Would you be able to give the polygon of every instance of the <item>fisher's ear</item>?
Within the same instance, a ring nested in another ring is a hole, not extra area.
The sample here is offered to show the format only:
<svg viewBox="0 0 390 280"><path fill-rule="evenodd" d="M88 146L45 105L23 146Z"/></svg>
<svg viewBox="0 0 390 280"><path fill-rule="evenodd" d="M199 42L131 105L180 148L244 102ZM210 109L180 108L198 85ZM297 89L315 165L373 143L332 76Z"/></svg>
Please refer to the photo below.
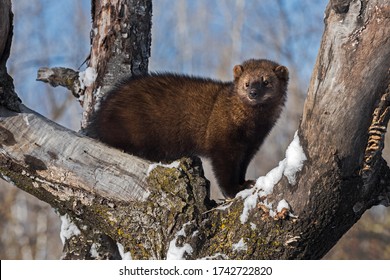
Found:
<svg viewBox="0 0 390 280"><path fill-rule="evenodd" d="M289 79L289 72L287 68L288 67L282 66L277 66L274 71L278 78L282 80L288 81Z"/></svg>
<svg viewBox="0 0 390 280"><path fill-rule="evenodd" d="M234 78L236 79L240 77L242 74L244 70L242 65L235 65L233 69Z"/></svg>

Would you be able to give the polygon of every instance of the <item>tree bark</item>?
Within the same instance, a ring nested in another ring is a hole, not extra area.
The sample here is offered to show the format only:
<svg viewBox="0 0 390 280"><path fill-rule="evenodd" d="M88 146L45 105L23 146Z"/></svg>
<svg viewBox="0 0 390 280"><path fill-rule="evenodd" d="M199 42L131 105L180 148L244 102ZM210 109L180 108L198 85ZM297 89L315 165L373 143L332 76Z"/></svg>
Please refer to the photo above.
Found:
<svg viewBox="0 0 390 280"><path fill-rule="evenodd" d="M117 80L126 75L146 73L148 69L148 60L150 56L151 34L152 0L97 0L92 2L92 12L91 51L89 66L96 70L97 76L95 83L85 89L83 106L84 112L82 123L82 129L87 126L89 118L94 112L95 106L104 95Z"/></svg>
<svg viewBox="0 0 390 280"><path fill-rule="evenodd" d="M107 240L107 253L101 258L118 258L118 253L112 244L119 243L136 259L186 258L271 259L317 259L322 257L361 216L365 210L380 203L388 206L390 198L389 169L381 154L389 114L390 22L390 6L386 0L366 1L331 1L325 12L325 28L319 53L310 84L298 136L307 159L294 184L284 176L276 183L271 194L262 195L260 182L253 190L254 194L245 199L240 196L218 207L206 198L208 186L198 159L184 159L165 166L153 164L111 148L79 134L67 130L47 120L22 105L20 114L0 106L0 177L56 207L62 215L67 214L80 230L79 238L66 256L70 258L94 258L90 252L92 244L85 235ZM86 90L84 98L85 124L99 97L104 94L119 74L146 72L150 45L150 27L151 5L149 1L102 1L95 1L92 10L94 26L90 67L96 70L97 78ZM250 199L255 199L256 208L250 209L248 218L243 220L242 214ZM281 199L287 200L290 209L275 209ZM8 1L0 0L1 6Z"/></svg>
<svg viewBox="0 0 390 280"><path fill-rule="evenodd" d="M0 73L0 106L5 106L11 110L19 112L19 106L21 102L14 90L13 80L11 76L9 76L7 72L6 63L10 54L11 45L13 32L13 15L11 11L11 0L2 0L0 7Z"/></svg>

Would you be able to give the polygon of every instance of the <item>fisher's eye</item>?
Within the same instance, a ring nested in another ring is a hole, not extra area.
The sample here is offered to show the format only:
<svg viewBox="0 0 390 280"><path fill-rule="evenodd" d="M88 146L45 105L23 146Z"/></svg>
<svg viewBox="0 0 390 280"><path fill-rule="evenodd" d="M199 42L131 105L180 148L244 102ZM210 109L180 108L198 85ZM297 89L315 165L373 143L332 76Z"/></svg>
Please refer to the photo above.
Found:
<svg viewBox="0 0 390 280"><path fill-rule="evenodd" d="M244 86L246 87L244 88L248 88L250 84L248 83L250 82L245 82Z"/></svg>
<svg viewBox="0 0 390 280"><path fill-rule="evenodd" d="M267 86L268 85L271 83L267 80L264 80L263 83L263 85Z"/></svg>

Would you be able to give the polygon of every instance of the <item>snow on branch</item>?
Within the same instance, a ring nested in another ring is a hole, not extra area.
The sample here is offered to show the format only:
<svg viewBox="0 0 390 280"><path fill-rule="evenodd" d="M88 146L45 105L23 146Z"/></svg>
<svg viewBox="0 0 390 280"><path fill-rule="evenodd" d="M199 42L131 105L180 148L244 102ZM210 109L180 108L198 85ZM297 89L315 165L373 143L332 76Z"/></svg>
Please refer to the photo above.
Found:
<svg viewBox="0 0 390 280"><path fill-rule="evenodd" d="M258 200L272 193L275 185L282 179L283 175L287 178L290 185L296 185L296 174L301 171L305 160L307 159L303 149L300 144L298 133L296 132L293 140L288 147L286 151L286 158L279 162L278 166L270 171L267 175L258 178L254 188L244 190L237 194L237 197L244 199L244 206L242 214L240 217L241 223L245 223L248 219L249 211L255 208ZM265 199L264 204L270 209L269 214L273 217L275 216L275 212L271 209L272 205L267 203ZM280 210L280 213L283 209L279 206ZM285 204L289 205L285 202Z"/></svg>

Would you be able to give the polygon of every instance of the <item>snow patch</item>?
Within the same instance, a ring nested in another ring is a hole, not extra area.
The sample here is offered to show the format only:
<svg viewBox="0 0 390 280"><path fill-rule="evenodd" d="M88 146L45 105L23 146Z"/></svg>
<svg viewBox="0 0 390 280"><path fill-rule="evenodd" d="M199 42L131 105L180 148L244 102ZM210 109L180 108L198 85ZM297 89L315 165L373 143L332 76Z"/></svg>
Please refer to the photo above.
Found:
<svg viewBox="0 0 390 280"><path fill-rule="evenodd" d="M95 259L99 257L99 255L97 251L97 247L96 243L93 243L91 246L90 250L90 254L92 258L96 258Z"/></svg>
<svg viewBox="0 0 390 280"><path fill-rule="evenodd" d="M232 247L233 251L246 251L248 249L247 246L244 241L242 237L239 241L239 242L232 244Z"/></svg>
<svg viewBox="0 0 390 280"><path fill-rule="evenodd" d="M188 222L184 224L183 225L182 229L178 231L175 235L175 238L171 241L170 242L166 257L167 260L179 260L183 259L185 253L189 254L190 255L192 254L193 250L190 244L186 243L181 247L177 247L176 245L177 237L182 236L186 237L185 228L186 226L190 224L190 222Z"/></svg>
<svg viewBox="0 0 390 280"><path fill-rule="evenodd" d="M169 164L162 164L161 162L159 163L154 163L150 165L149 166L147 172L147 176L149 176L152 170L153 170L157 167L160 166L166 168L179 168L180 164L180 161L178 160L176 161L175 161Z"/></svg>
<svg viewBox="0 0 390 280"><path fill-rule="evenodd" d="M285 208L289 210L290 208L290 207L286 200L284 199L283 199L280 201L279 202L277 206L277 212L280 212Z"/></svg>
<svg viewBox="0 0 390 280"><path fill-rule="evenodd" d="M89 87L90 86L95 82L97 75L97 73L95 69L91 67L87 67L85 71L79 72L79 77L80 85L81 89L85 89L85 87Z"/></svg>
<svg viewBox="0 0 390 280"><path fill-rule="evenodd" d="M192 247L187 243L184 244L183 247L177 247L175 244L177 237L175 239L170 242L170 245L167 254L167 260L182 260L185 252L191 255L193 251Z"/></svg>
<svg viewBox="0 0 390 280"><path fill-rule="evenodd" d="M274 218L276 214L275 210L274 212L273 209L272 204L274 203L270 202L268 204L267 198L263 203L263 205L269 209L269 213L268 213L270 217Z"/></svg>
<svg viewBox="0 0 390 280"><path fill-rule="evenodd" d="M285 160L286 162L286 166L284 171L284 175L286 176L288 180L291 185L295 185L296 183L296 174L300 171L301 171L303 166L304 160L305 162L307 158L300 143L299 138L297 134L297 132L295 132L294 139L290 144L286 151L286 156Z"/></svg>
<svg viewBox="0 0 390 280"><path fill-rule="evenodd" d="M289 183L292 185L296 184L296 174L301 171L305 160L307 159L300 144L298 133L295 132L294 138L286 150L286 158L279 162L279 165L270 171L264 176L258 178L254 187L250 189L245 189L235 196L244 200L244 207L240 219L241 223L244 224L248 219L249 211L256 207L258 198L271 194L275 185L282 179L283 175L287 178ZM269 214L273 217L275 216L275 212L271 210Z"/></svg>
<svg viewBox="0 0 390 280"><path fill-rule="evenodd" d="M66 215L60 216L60 218L62 223L61 226L60 237L63 245L64 243L65 245L65 241L70 239L73 236L78 235L81 233L80 231L75 224L71 221L69 216L67 215L69 214L64 214Z"/></svg>
<svg viewBox="0 0 390 280"><path fill-rule="evenodd" d="M124 260L132 260L131 253L129 252L125 252L124 250L124 246L121 244L117 242L116 245L117 243L118 250L123 261Z"/></svg>

